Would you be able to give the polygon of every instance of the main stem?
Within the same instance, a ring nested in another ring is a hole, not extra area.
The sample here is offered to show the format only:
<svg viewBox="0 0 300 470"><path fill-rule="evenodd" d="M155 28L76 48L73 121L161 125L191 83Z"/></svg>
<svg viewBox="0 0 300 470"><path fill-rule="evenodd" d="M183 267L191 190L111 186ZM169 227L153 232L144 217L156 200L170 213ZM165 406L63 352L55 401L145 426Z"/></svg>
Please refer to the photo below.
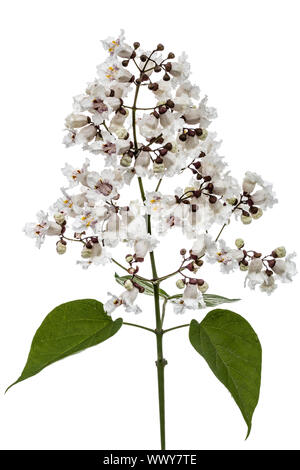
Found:
<svg viewBox="0 0 300 470"><path fill-rule="evenodd" d="M153 286L154 290L154 299L155 311L156 329L155 329L157 348L157 357L156 364L157 370L158 388L159 408L160 428L161 450L165 450L166 447L165 442L165 404L164 381L164 368L167 362L163 357L163 338L162 321L160 313L159 284L159 282ZM138 151L138 147L136 131L136 106L140 85L137 83L132 110L132 121L134 144L136 155ZM150 256L153 280L158 279L154 253L152 250ZM143 202L144 202L146 198L142 180L139 176L138 180L140 192ZM147 215L147 230L150 235L151 233L151 215ZM144 71L148 61L144 65Z"/></svg>

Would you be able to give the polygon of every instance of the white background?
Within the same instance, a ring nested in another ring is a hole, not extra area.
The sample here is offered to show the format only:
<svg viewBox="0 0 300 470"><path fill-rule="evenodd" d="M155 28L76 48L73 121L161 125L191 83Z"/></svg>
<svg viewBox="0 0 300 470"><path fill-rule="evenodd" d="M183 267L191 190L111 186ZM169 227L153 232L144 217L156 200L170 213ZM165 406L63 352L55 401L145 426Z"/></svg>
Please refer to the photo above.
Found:
<svg viewBox="0 0 300 470"><path fill-rule="evenodd" d="M56 199L63 179L59 169L68 161L75 165L83 160L82 151L64 149L61 143L64 118L71 111L72 96L83 92L86 82L94 78L96 65L105 59L99 40L125 28L128 42L139 41L149 50L159 42L176 53L187 50L192 65L193 79L209 97L209 104L217 107L219 116L214 126L223 142L222 151L231 165L232 173L240 179L248 168L274 182L280 204L250 226L232 225L224 236L231 245L237 236L245 237L249 248L266 251L284 243L289 251L297 250L299 245L299 1L278 1L155 1L35 1L7 1L1 15L1 122L2 138L1 273L0 388L0 444L2 449L157 449L159 445L154 335L126 326L112 339L96 347L57 363L3 395L6 386L16 378L24 365L33 334L47 313L60 302L88 297L106 301L106 291L120 292L113 280L114 266L84 272L74 264L75 251L63 257L56 256L52 239L39 252L22 233L24 222L33 220L37 209L46 209ZM215 378L204 361L190 346L185 328L165 337L166 387L167 448L175 449L299 449L300 387L299 354L300 350L299 277L293 284L283 285L270 297L243 288L243 274L221 275L215 271L206 273L212 292L244 299L231 307L246 317L259 335L263 349L263 363L261 397L254 415L252 433L245 443L246 427L239 411L226 389ZM161 275L178 265L178 245L175 235L164 241L158 256L158 268ZM152 298L142 297L143 314L136 318L130 313L125 319L153 326ZM169 326L204 316L203 311L177 318L169 308L166 319ZM164 287L174 293L173 280Z"/></svg>

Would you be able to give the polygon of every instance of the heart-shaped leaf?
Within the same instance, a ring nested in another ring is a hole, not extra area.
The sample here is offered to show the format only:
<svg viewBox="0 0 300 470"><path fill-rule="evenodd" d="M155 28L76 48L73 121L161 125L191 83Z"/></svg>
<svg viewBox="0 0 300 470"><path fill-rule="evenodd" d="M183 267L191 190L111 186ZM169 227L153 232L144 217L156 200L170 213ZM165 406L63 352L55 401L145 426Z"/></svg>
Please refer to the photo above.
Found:
<svg viewBox="0 0 300 470"><path fill-rule="evenodd" d="M114 321L105 313L102 302L90 299L84 299L68 302L60 305L52 310L44 320L36 332L32 342L27 362L21 375L7 390L14 385L36 374L49 365L61 359L100 343L111 337L119 330L122 325L122 320L121 318Z"/></svg>
<svg viewBox="0 0 300 470"><path fill-rule="evenodd" d="M153 296L154 294L153 284L150 282L139 279L137 279L136 282L143 287L144 287L144 294ZM115 279L119 284L123 286L126 280L131 279L132 279L132 276L128 275L123 276L119 276L116 272L115 274ZM169 297L169 296L163 289L159 289L159 295L164 299Z"/></svg>
<svg viewBox="0 0 300 470"><path fill-rule="evenodd" d="M195 319L191 321L189 333L189 338L191 343L198 353L202 355L215 375L225 386L229 390L238 406L248 426L247 438L250 433L253 413L258 402L259 397L261 374L261 359L262 353L260 343L256 334L249 323L241 316L229 310L216 309L208 313L202 322L198 323Z"/></svg>

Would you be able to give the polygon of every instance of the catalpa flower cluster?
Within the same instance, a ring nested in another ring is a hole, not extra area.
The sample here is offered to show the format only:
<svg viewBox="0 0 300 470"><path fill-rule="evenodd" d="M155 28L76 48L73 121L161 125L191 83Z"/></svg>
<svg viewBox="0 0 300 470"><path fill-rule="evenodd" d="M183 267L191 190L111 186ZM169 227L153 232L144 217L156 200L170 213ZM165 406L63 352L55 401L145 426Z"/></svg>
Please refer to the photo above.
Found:
<svg viewBox="0 0 300 470"><path fill-rule="evenodd" d="M293 254L287 255L284 247L274 248L266 256L258 251L246 251L243 240L237 239L234 247L228 247L220 235L233 216L245 225L253 223L277 202L271 185L254 172L247 171L241 186L231 175L224 158L218 154L220 144L215 133L209 130L210 124L216 117L216 110L208 105L207 97L201 94L199 88L190 81L190 68L185 52L177 58L173 52L165 53L163 44L158 44L153 51L143 50L139 43L126 44L123 31L118 38L109 38L101 42L108 55L105 61L97 67L97 77L87 85L85 92L74 98L72 112L66 118L64 144L68 147L79 145L89 156L80 167L68 164L62 169L66 182L60 196L47 212L40 211L37 216L38 220L25 226L25 233L35 239L38 248L48 236L56 236L56 253L64 254L70 241L77 242L80 248L80 263L84 268L113 261L128 272L129 277L124 284L125 290L119 296L111 294L105 308L109 314L121 304L129 311L141 311L134 301L144 289L141 281L146 279L138 273L148 252L152 253L162 235L167 236L171 230L182 230L190 241L188 249L181 249L178 270L159 279L161 281L175 275L179 276L175 285L184 292L173 299L175 313L204 306L202 294L209 288L205 278L205 263L216 263L225 274L238 268L246 274L245 285L253 289L258 285L262 291L269 293L275 289L278 281L289 282L296 272ZM141 199L123 200L122 190L129 185L140 189ZM120 243L124 243L125 266L113 258L112 251ZM183 183L163 193L160 187L172 188L172 182L179 174ZM215 239L208 233L213 226L220 226L219 234ZM148 191L144 190L143 179L148 179ZM140 105L142 94L145 101Z"/></svg>

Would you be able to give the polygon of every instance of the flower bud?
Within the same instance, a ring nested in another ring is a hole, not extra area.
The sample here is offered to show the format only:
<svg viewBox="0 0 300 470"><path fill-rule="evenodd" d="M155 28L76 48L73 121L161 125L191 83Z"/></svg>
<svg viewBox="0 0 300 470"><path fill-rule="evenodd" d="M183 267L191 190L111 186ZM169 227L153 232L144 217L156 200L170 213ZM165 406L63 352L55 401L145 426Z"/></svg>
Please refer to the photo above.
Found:
<svg viewBox="0 0 300 470"><path fill-rule="evenodd" d="M183 279L180 279L176 281L176 285L178 289L183 289L185 287L185 283Z"/></svg>
<svg viewBox="0 0 300 470"><path fill-rule="evenodd" d="M286 250L284 246L281 246L277 248L274 251L274 252L278 258L282 258L286 256Z"/></svg>
<svg viewBox="0 0 300 470"><path fill-rule="evenodd" d="M204 281L205 282L201 285L198 284L198 289L201 293L205 293L208 289L209 287L208 283Z"/></svg>
<svg viewBox="0 0 300 470"><path fill-rule="evenodd" d="M257 212L255 213L251 213L251 214L252 218L256 220L260 218L263 214L263 212L261 208L258 208ZM249 211L251 212L251 210Z"/></svg>
<svg viewBox="0 0 300 470"><path fill-rule="evenodd" d="M230 197L232 198L229 198L225 201L229 204L232 205L232 206L237 204L238 201L237 200L235 197Z"/></svg>
<svg viewBox="0 0 300 470"><path fill-rule="evenodd" d="M57 224L61 225L62 224L65 222L65 215L62 213L58 213L54 214L54 220L55 220Z"/></svg>
<svg viewBox="0 0 300 470"><path fill-rule="evenodd" d="M83 143L91 141L96 135L97 134L97 130L96 127L92 124L89 125L81 129L78 134L77 137L78 142Z"/></svg>
<svg viewBox="0 0 300 470"><path fill-rule="evenodd" d="M123 155L123 156L120 161L120 165L124 167L128 167L130 166L132 162L132 158L128 155Z"/></svg>
<svg viewBox="0 0 300 470"><path fill-rule="evenodd" d="M252 217L250 215L248 216L242 214L241 216L241 220L243 224L247 225L251 223L252 221Z"/></svg>
<svg viewBox="0 0 300 470"><path fill-rule="evenodd" d="M199 136L199 138L202 142L203 141L207 138L208 134L208 132L205 128L204 130L203 128L201 136Z"/></svg>
<svg viewBox="0 0 300 470"><path fill-rule="evenodd" d="M235 244L238 249L240 249L244 247L244 240L240 238L239 238L235 240Z"/></svg>
<svg viewBox="0 0 300 470"><path fill-rule="evenodd" d="M245 265L241 263L239 266L241 271L246 271L250 268L249 267L248 265Z"/></svg>
<svg viewBox="0 0 300 470"><path fill-rule="evenodd" d="M84 126L90 122L90 118L89 117L82 114L75 114L73 113L66 117L65 124L67 128L80 128Z"/></svg>
<svg viewBox="0 0 300 470"><path fill-rule="evenodd" d="M115 133L119 139L126 139L128 136L128 132L126 128L122 127L121 127L117 129L116 128Z"/></svg>
<svg viewBox="0 0 300 470"><path fill-rule="evenodd" d="M154 162L153 167L153 172L157 174L165 172L164 171L164 164L162 163L158 163Z"/></svg>
<svg viewBox="0 0 300 470"><path fill-rule="evenodd" d="M92 248L88 248L85 246L84 246L81 252L81 256L82 258L87 259L91 257L92 255Z"/></svg>
<svg viewBox="0 0 300 470"><path fill-rule="evenodd" d="M127 263L131 263L133 260L134 259L132 255L130 254L128 254L125 258L125 259Z"/></svg>
<svg viewBox="0 0 300 470"><path fill-rule="evenodd" d="M127 279L124 284L124 286L128 291L132 290L134 286L131 280L129 279Z"/></svg>
<svg viewBox="0 0 300 470"><path fill-rule="evenodd" d="M62 241L58 241L56 245L56 250L59 255L60 253L60 255L65 253L67 248L66 243L62 243Z"/></svg>

